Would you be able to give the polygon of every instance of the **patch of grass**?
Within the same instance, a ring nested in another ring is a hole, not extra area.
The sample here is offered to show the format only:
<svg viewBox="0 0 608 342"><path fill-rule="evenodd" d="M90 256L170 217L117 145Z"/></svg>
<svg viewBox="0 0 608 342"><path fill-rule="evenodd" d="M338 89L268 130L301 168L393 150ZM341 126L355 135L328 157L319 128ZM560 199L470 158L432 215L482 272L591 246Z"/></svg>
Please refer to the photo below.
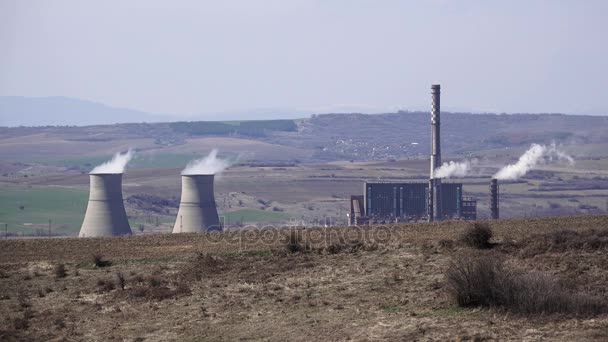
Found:
<svg viewBox="0 0 608 342"><path fill-rule="evenodd" d="M389 303L385 303L387 304L382 304L380 307L382 310L388 313L396 313L401 311L401 307L399 304Z"/></svg>
<svg viewBox="0 0 608 342"><path fill-rule="evenodd" d="M284 220L288 219L292 216L290 214L282 212L268 211L256 209L242 209L234 211L220 213L225 219L226 224L236 223L242 221L246 223L249 222L280 222Z"/></svg>
<svg viewBox="0 0 608 342"><path fill-rule="evenodd" d="M467 228L461 235L459 240L466 245L474 248L483 249L487 249L492 247L490 240L493 234L491 229L487 223L482 223L476 222Z"/></svg>
<svg viewBox="0 0 608 342"><path fill-rule="evenodd" d="M17 186L2 186L0 192L0 216L3 222L8 224L8 234L20 233L27 234L35 234L40 230L45 236L48 232L48 221L52 219L52 234L76 235L80 229L88 201L88 192L85 190L57 187Z"/></svg>

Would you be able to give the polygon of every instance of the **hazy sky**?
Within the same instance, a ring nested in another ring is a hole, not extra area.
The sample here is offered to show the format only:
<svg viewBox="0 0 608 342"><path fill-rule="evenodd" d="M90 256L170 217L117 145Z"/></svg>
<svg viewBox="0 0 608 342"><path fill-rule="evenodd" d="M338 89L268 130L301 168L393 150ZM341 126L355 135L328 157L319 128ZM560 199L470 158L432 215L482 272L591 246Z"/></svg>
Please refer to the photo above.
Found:
<svg viewBox="0 0 608 342"><path fill-rule="evenodd" d="M608 19L608 0L539 1L528 0L488 1L322 0L108 1L56 0L50 1L0 0L0 95L76 97L151 112L183 115L225 112L247 112L258 109L285 109L320 113L340 109L374 112L398 109L429 109L431 83L441 83L443 90L443 109L501 112L552 112L608 114Z"/></svg>

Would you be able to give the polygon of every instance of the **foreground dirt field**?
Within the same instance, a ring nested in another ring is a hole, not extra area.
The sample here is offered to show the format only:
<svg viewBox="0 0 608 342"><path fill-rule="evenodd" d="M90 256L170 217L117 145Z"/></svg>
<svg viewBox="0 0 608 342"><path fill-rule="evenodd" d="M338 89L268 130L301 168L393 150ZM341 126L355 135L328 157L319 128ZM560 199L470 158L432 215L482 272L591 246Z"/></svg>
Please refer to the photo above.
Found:
<svg viewBox="0 0 608 342"><path fill-rule="evenodd" d="M605 246L601 244L559 248L553 245L541 245L539 236L566 229L575 231L608 230L608 216L491 221L495 246L491 251L472 250L455 241L469 223L454 222L376 227L297 230L309 251L289 252L286 247L291 229L213 234L150 235L125 238L8 240L0 242L0 340L136 341L261 340L476 340L543 340L576 341L608 339L608 315L581 317L566 315L519 316L496 310L458 308L446 293L445 272L452 257L465 252L488 253L523 270L538 270L568 282L572 290L604 297L608 288L608 259ZM94 266L94 254L102 256L103 261Z"/></svg>

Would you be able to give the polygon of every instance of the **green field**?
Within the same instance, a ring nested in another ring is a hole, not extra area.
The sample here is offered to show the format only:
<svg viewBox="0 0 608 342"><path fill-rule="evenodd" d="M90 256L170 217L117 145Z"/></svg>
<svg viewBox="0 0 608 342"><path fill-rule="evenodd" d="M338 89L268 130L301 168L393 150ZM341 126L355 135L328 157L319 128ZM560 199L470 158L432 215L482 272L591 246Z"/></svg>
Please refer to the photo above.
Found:
<svg viewBox="0 0 608 342"><path fill-rule="evenodd" d="M49 220L51 220L53 234L70 235L77 234L82 223L88 199L88 192L84 190L56 187L5 186L0 188L0 219L2 234L4 230L4 225L8 223L8 233L14 233L21 232L25 234L34 234L41 229L47 234Z"/></svg>
<svg viewBox="0 0 608 342"><path fill-rule="evenodd" d="M271 223L269 222L277 223L282 221L287 220L291 217L288 213L278 212L265 211L257 209L243 209L239 210L229 212L221 213L220 212L220 216L225 217L225 225L232 225L238 222L251 223L253 222L258 223Z"/></svg>
<svg viewBox="0 0 608 342"><path fill-rule="evenodd" d="M47 235L49 218L52 224L52 234L57 235L78 235L86 209L88 198L88 191L76 189L59 187L3 186L0 190L0 232L4 233L5 224L8 224L8 233L35 234L40 231ZM237 222L252 223L276 223L290 219L290 215L286 213L266 211L255 209L244 209L219 214L225 218L225 224L234 226ZM130 226L135 231L139 225L143 224L147 227L152 227L148 216L130 217ZM169 216L159 216L159 224L172 224L176 218Z"/></svg>

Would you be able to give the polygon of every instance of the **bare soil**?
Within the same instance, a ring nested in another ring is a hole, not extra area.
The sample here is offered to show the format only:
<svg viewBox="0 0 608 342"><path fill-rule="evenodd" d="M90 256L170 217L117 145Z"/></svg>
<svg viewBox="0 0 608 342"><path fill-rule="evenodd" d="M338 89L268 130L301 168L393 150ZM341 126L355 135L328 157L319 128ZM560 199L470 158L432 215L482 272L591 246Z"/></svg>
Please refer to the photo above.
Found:
<svg viewBox="0 0 608 342"><path fill-rule="evenodd" d="M568 315L517 316L495 309L459 308L447 294L444 274L452 257L464 252L486 253L503 258L520 269L542 271L568 283L570 290L604 296L608 287L608 257L603 245L551 245L551 239L538 238L559 230L586 231L590 229L608 230L608 216L550 218L491 221L494 249L479 252L459 244L458 238L470 223L458 221L428 224L300 230L302 252L290 253L286 247L291 229L200 234L153 235L119 238L6 240L0 242L0 340L152 341L229 340L328 340L332 341L355 340L548 340L567 341L606 340L608 336L608 316L579 317ZM94 267L93 254L100 254L110 264L104 267ZM65 265L65 275L60 271L59 264Z"/></svg>

